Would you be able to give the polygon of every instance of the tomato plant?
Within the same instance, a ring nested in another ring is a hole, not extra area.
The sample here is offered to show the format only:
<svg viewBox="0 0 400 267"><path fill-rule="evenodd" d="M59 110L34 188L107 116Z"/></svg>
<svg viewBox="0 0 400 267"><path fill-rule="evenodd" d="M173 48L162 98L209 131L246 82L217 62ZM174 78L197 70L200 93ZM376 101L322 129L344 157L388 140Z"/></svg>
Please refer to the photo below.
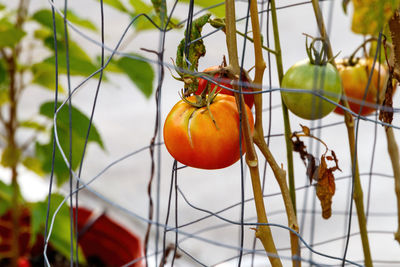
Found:
<svg viewBox="0 0 400 267"><path fill-rule="evenodd" d="M290 111L302 118L311 120L315 119L319 119L327 115L335 109L335 105L311 93L314 92L323 96L331 100L336 103L338 103L340 99L342 87L340 76L338 72L332 64L328 63L321 65L314 64L308 60L304 60L297 63L290 68L285 74L282 80L282 87L285 88L310 90L310 93L298 92L281 92L284 102Z"/></svg>
<svg viewBox="0 0 400 267"><path fill-rule="evenodd" d="M388 72L385 66L376 62L373 67L373 58L362 58L354 63L346 59L341 59L336 62L338 70L342 79L344 92L348 98L348 102L351 110L357 114L360 110L361 106L368 83L369 77L372 69L372 76L365 99L365 104L362 109L361 115L365 116L375 111L374 105L382 103L384 95L384 89L388 76ZM336 113L344 115L342 108L337 107L334 112Z"/></svg>
<svg viewBox="0 0 400 267"><path fill-rule="evenodd" d="M240 133L239 113L237 109L235 98L232 96L222 94L218 94L210 104L209 108L205 107L197 108L182 100L180 101L172 108L165 121L163 133L166 147L169 152L175 159L181 163L192 167L206 169L217 169L229 166L236 162L240 157L239 133ZM245 109L247 113L250 125L253 131L253 117L249 107L245 104ZM193 101L196 96L190 96L186 100ZM244 140L242 142L242 151L245 152Z"/></svg>
<svg viewBox="0 0 400 267"><path fill-rule="evenodd" d="M213 82L214 81L224 86L232 89L233 87L231 83L230 84L231 80L218 70L221 70L221 68L220 66L214 66L207 68L202 72L213 72L217 71L217 72L214 76ZM209 83L206 79L199 78L198 90L194 94L200 95L207 87L207 83ZM254 95L250 94L244 94L244 100L247 105L248 105L251 109L254 103ZM235 93L222 87L218 86L216 89L216 92L220 91L220 94L232 95L232 97ZM245 87L243 87L243 91L252 92L251 88ZM216 85L210 82L210 91L214 89Z"/></svg>

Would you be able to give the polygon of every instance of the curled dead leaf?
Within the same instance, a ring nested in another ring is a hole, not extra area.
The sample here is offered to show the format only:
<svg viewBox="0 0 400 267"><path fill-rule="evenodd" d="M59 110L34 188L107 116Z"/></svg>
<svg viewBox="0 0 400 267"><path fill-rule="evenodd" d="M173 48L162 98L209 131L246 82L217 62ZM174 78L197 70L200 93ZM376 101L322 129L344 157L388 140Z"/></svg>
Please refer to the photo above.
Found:
<svg viewBox="0 0 400 267"><path fill-rule="evenodd" d="M335 180L333 172L340 169L338 165L338 160L334 151L328 149L327 145L319 138L315 137L310 133L310 129L306 126L300 125L302 128L302 132L294 132L292 135L293 150L299 153L306 167L306 173L311 185L313 180L317 182L316 187L316 194L320 201L322 210L322 217L326 219L330 218L332 213L332 199L335 192ZM320 142L325 146L326 150L320 158L320 162L318 163L315 156L308 152L304 142L300 140L300 137L307 137L312 138ZM327 161L334 164L332 167L328 167ZM329 151L331 155L327 155Z"/></svg>
<svg viewBox="0 0 400 267"><path fill-rule="evenodd" d="M330 218L332 213L332 198L335 193L335 180L333 172L340 169L338 165L338 162L335 155L331 150L332 156L328 156L322 155L321 158L321 162L319 167L318 178L316 189L316 194L320 201L322 210L322 218L326 219ZM328 167L326 160L333 161L336 163L333 167Z"/></svg>

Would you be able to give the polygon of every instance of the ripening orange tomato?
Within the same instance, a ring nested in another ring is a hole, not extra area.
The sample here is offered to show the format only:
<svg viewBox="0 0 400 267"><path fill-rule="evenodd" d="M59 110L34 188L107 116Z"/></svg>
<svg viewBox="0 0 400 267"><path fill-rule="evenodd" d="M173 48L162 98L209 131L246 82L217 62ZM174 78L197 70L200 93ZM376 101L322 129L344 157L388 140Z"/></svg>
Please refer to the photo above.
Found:
<svg viewBox="0 0 400 267"><path fill-rule="evenodd" d="M362 58L354 65L350 65L347 59L343 59L336 61L337 67L343 83L344 92L348 98L350 109L358 115L368 82L368 79L372 69L373 63L373 58ZM362 109L361 115L365 116L375 111L376 109L374 105L383 103L384 91L388 76L388 71L385 66L376 62L373 71L372 77L365 100L366 105ZM343 115L343 110L338 106L334 111L335 113Z"/></svg>
<svg viewBox="0 0 400 267"><path fill-rule="evenodd" d="M208 110L207 107L197 108L181 100L172 108L165 121L163 132L165 145L170 154L179 162L188 166L204 169L217 169L224 168L233 164L240 158L239 132L240 133L239 113L237 109L235 98L232 96L222 94L218 94L213 101ZM254 128L254 120L250 108L245 104L243 110L246 111L252 132ZM245 148L244 141L242 141L242 153L245 153ZM195 100L194 95L187 98L190 102ZM210 115L210 111L215 120L215 124Z"/></svg>

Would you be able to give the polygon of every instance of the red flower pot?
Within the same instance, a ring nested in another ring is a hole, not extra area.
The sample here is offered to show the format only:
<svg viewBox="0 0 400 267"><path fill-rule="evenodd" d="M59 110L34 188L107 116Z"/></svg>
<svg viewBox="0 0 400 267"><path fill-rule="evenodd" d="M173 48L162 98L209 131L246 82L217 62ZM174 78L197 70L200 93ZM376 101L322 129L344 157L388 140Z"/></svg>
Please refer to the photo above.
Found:
<svg viewBox="0 0 400 267"><path fill-rule="evenodd" d="M121 266L140 258L143 257L143 251L142 244L138 237L134 235L130 232L104 214L94 217L92 212L84 208L79 208L78 215L79 243L86 257L87 258L94 257L98 257L106 264L110 266ZM140 267L144 266L144 260L139 260L129 266L136 267Z"/></svg>
<svg viewBox="0 0 400 267"><path fill-rule="evenodd" d="M97 215L91 211L85 208L78 208L78 215L79 244L86 258L100 260L106 266L114 267L123 265L132 262L131 267L144 267L143 252L143 247L141 241L138 237L104 214ZM30 214L28 209L24 209L21 214L20 219L19 254L21 257L32 258L40 257L43 252L43 237L39 236L35 245L31 248L29 247L30 233ZM12 224L11 219L11 211L9 211L0 217L0 255L4 255L8 257L11 247ZM50 239L50 250L52 250Z"/></svg>

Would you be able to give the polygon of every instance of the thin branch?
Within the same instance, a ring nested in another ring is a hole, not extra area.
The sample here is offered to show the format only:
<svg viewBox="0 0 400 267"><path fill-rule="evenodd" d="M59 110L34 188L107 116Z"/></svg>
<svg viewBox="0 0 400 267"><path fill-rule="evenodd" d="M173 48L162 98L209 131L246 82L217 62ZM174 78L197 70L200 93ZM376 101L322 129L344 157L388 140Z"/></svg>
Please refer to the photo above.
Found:
<svg viewBox="0 0 400 267"><path fill-rule="evenodd" d="M246 162L250 171L254 197L257 214L257 219L259 223L268 223L267 217L265 209L258 166L258 160L253 141L250 127L246 111L241 113L242 119L242 130L246 147ZM239 77L241 72L238 60L236 35L235 12L235 4L234 0L226 0L225 4L226 12L226 39L229 57L229 61L231 72L234 76ZM273 239L270 227L266 225L261 225L256 230L255 235L262 243L266 252L270 255L278 255ZM283 266L279 258L279 257L268 256L272 266ZM240 94L234 93L237 100L238 109L245 106L243 96ZM237 89L238 85L234 85L234 89Z"/></svg>
<svg viewBox="0 0 400 267"><path fill-rule="evenodd" d="M395 187L395 191L397 199L397 214L400 214L400 164L399 149L397 143L395 139L393 128L389 127L386 128L387 144L388 152L390 156L391 161L393 170ZM400 216L398 216L398 228L396 233L395 234L395 238L400 244Z"/></svg>
<svg viewBox="0 0 400 267"><path fill-rule="evenodd" d="M264 139L264 133L262 123L262 94L256 94L255 96L256 121L255 126L254 141L261 151L273 170L276 179L281 190L288 220L288 224L290 228L297 232L299 231L297 219L295 211L286 180L286 172L278 166ZM250 4L250 10L254 40L255 73L254 83L260 86L255 86L258 88L262 88L262 83L264 71L266 67L266 64L263 57L261 46L261 37L258 16L258 9L256 0L252 0ZM301 262L295 258L300 257L300 250L298 236L291 232L290 233L292 257L293 257L292 264L295 267L301 267Z"/></svg>

